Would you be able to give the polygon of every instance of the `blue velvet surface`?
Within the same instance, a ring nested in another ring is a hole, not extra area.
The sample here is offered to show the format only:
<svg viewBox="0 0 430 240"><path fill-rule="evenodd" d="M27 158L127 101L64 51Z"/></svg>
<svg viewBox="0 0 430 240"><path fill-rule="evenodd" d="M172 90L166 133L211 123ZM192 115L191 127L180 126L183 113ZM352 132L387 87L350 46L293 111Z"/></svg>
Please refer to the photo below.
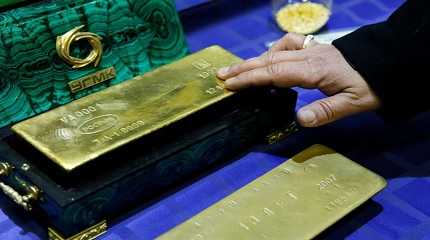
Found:
<svg viewBox="0 0 430 240"><path fill-rule="evenodd" d="M426 240L430 239L430 114L423 114L411 121L404 123L384 123L375 113L367 113L345 119L327 126L315 129L302 129L293 136L274 146L257 146L250 153L205 177L189 184L182 189L167 195L154 203L149 207L140 209L115 222L108 234L101 239L120 240L151 239L161 234L187 219L283 162L287 158L315 143L325 144L386 178L389 184L387 188L361 207L340 221L321 235L318 239L421 239ZM266 50L266 43L281 37L283 33L278 30L271 17L270 1L256 0L238 0L212 1L208 4L188 10L184 10L203 1L178 0L178 9L183 10L182 18L191 49L195 51L213 44L218 44L245 58L252 57ZM325 30L331 30L368 24L385 19L404 0L335 0L331 19ZM39 239L46 232L42 228L4 198L0 196L0 239ZM300 95L297 109L323 96L319 91L297 89ZM405 91L413 91L414 86L405 87Z"/></svg>
<svg viewBox="0 0 430 240"><path fill-rule="evenodd" d="M175 0L178 11L186 10L199 5L210 2L212 0Z"/></svg>

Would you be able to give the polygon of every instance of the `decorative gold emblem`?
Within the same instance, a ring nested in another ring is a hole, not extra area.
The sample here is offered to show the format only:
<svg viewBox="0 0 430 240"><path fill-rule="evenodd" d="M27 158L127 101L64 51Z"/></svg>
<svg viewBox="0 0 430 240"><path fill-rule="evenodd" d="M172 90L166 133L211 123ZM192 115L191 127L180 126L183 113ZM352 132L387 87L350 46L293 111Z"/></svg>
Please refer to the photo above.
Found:
<svg viewBox="0 0 430 240"><path fill-rule="evenodd" d="M75 69L82 68L92 64L96 67L99 65L103 51L102 42L101 44L102 37L94 33L88 32L79 32L85 26L83 25L73 29L61 36L57 36L56 46L57 52L61 59L70 65ZM70 55L70 48L73 43L82 40L87 40L90 45L91 45L92 49L88 56L84 59L77 58Z"/></svg>
<svg viewBox="0 0 430 240"><path fill-rule="evenodd" d="M266 138L268 144L275 144L279 142L292 134L298 131L299 129L296 122L294 122L289 125L286 128L275 131L269 134Z"/></svg>
<svg viewBox="0 0 430 240"><path fill-rule="evenodd" d="M60 233L55 230L51 228L48 228L48 236L50 240L93 240L107 232L108 226L106 221L103 221L69 238L63 237Z"/></svg>
<svg viewBox="0 0 430 240"><path fill-rule="evenodd" d="M32 211L33 207L32 204L37 201L41 199L41 190L37 187L29 184L23 181L18 181L23 189L26 189L26 194L22 195L12 187L0 181L0 189L3 193L17 204L27 211ZM9 176L15 168L13 166L5 162L0 162L0 176Z"/></svg>

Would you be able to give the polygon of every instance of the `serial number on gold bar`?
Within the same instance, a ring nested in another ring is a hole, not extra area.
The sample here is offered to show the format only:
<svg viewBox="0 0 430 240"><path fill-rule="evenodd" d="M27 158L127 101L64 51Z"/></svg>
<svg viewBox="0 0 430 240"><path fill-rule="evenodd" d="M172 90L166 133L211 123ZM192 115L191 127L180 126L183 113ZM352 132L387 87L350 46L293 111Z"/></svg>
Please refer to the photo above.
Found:
<svg viewBox="0 0 430 240"><path fill-rule="evenodd" d="M217 46L213 46L179 60L171 64L166 65L144 75L109 88L19 123L12 127L15 132L29 142L66 171L71 171L100 156L130 142L171 124L225 98L230 97L233 93L224 89L220 80L216 78L216 69L241 61L238 57Z"/></svg>

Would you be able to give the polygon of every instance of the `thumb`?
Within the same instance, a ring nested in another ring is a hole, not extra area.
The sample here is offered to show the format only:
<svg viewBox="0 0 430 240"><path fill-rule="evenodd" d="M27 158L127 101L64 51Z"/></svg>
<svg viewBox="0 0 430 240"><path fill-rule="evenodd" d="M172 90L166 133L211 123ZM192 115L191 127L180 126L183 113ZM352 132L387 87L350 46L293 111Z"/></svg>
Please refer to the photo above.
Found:
<svg viewBox="0 0 430 240"><path fill-rule="evenodd" d="M341 93L339 94L316 101L300 109L297 114L297 119L300 124L304 127L317 127L334 121L347 116L360 112L359 108L354 104L352 98L346 94Z"/></svg>

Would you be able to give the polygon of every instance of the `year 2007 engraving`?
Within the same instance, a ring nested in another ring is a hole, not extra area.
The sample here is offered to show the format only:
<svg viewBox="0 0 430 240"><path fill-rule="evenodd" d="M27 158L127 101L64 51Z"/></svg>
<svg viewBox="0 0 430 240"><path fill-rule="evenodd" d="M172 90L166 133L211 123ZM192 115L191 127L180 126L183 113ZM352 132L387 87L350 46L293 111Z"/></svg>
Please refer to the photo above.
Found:
<svg viewBox="0 0 430 240"><path fill-rule="evenodd" d="M323 179L317 184L319 188L319 190L323 190L327 188L332 185L334 185L337 180L335 175L332 174L327 177Z"/></svg>

